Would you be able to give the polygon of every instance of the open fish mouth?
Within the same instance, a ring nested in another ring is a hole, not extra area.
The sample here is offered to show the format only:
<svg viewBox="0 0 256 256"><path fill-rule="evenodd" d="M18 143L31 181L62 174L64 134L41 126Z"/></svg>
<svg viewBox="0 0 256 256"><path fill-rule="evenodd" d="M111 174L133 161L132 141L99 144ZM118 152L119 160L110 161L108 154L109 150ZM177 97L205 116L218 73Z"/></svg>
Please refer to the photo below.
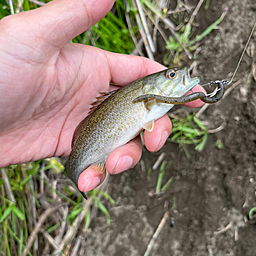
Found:
<svg viewBox="0 0 256 256"><path fill-rule="evenodd" d="M187 90L190 90L197 85L200 81L201 80L197 77L192 78L190 77L190 73L188 68L185 68L184 71L184 73L182 77L182 83L184 87L186 87Z"/></svg>

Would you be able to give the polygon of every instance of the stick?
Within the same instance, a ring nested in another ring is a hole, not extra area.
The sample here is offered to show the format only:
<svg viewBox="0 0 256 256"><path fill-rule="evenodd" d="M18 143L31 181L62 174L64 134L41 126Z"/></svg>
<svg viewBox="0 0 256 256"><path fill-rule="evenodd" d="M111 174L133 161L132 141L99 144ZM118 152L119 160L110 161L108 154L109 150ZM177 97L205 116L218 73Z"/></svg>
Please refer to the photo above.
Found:
<svg viewBox="0 0 256 256"><path fill-rule="evenodd" d="M187 23L191 26L193 22L195 17L197 14L201 6L204 1L205 0L200 0L200 2L199 2L191 16L189 22ZM187 31L188 27L187 25L185 31L186 31ZM185 32L183 32L185 33L187 32Z"/></svg>
<svg viewBox="0 0 256 256"><path fill-rule="evenodd" d="M66 228L67 220L66 220L68 216L68 206L65 206L65 208L63 207L59 210L62 210L63 214L63 221L62 221L59 233L55 238L54 240L56 244L59 244L63 236L64 232Z"/></svg>
<svg viewBox="0 0 256 256"><path fill-rule="evenodd" d="M39 6L42 6L46 4L46 3L41 2L37 0L27 0L30 2L35 4Z"/></svg>
<svg viewBox="0 0 256 256"><path fill-rule="evenodd" d="M146 20L144 13L142 9L141 4L139 0L135 0L138 8L139 13L141 18L142 24L146 33L146 35L151 51L154 52L156 51L155 48L151 35L150 35Z"/></svg>
<svg viewBox="0 0 256 256"><path fill-rule="evenodd" d="M145 173L146 172L145 163L143 159L141 159L140 162L142 172Z"/></svg>
<svg viewBox="0 0 256 256"><path fill-rule="evenodd" d="M154 33L154 37L153 42L154 40L154 45L156 45L156 41L157 37L156 39L157 35L156 36L157 29L163 38L166 44L167 44L168 40L168 39L164 32L158 25L159 21L159 17L157 15L156 17L158 20L158 22L155 22L149 13L146 9L147 8L143 7L144 12L146 13L148 17L155 26Z"/></svg>
<svg viewBox="0 0 256 256"><path fill-rule="evenodd" d="M223 130L226 125L226 124L225 120L220 126L214 129L208 130L208 133L216 133L222 130Z"/></svg>
<svg viewBox="0 0 256 256"><path fill-rule="evenodd" d="M31 234L27 243L26 247L23 251L23 252L22 256L26 256L27 255L27 251L29 251L32 245L34 240L35 240L37 233L40 231L41 227L49 215L50 215L55 211L62 205L64 205L65 204L60 204L48 209L41 215L37 224L35 228Z"/></svg>
<svg viewBox="0 0 256 256"><path fill-rule="evenodd" d="M35 228L37 223L36 218L36 213L35 198L34 186L32 177L31 175L29 182L32 193L32 214L33 224ZM34 245L34 251L38 251L38 237L36 234Z"/></svg>
<svg viewBox="0 0 256 256"><path fill-rule="evenodd" d="M152 170L155 171L161 163L163 160L166 154L167 153L161 153L161 154L158 158L154 165L153 164Z"/></svg>
<svg viewBox="0 0 256 256"><path fill-rule="evenodd" d="M12 192L8 177L7 176L7 175L4 168L1 168L1 171L4 182L5 188L7 192L7 197L8 195L9 200L16 204L16 201Z"/></svg>
<svg viewBox="0 0 256 256"><path fill-rule="evenodd" d="M81 212L71 225L66 233L66 234L62 240L63 241L59 244L59 248L58 249L54 251L53 255L60 255L67 242L70 241L75 234L78 229L78 228L82 221L85 217L86 213L93 201L93 197L90 197L86 202L85 200L84 206L84 210L81 211ZM23 256L25 256L24 254Z"/></svg>
<svg viewBox="0 0 256 256"><path fill-rule="evenodd" d="M40 231L51 245L55 248L53 249L58 249L58 245L55 241L52 236L43 229L40 230Z"/></svg>
<svg viewBox="0 0 256 256"><path fill-rule="evenodd" d="M137 24L139 28L140 33L144 43L145 47L148 57L152 60L154 60L153 53L152 53L150 48L148 44L147 37L146 39L145 33L143 29L139 15L136 13L135 12L135 16ZM132 1L134 9L135 9L136 12L137 10L136 6L134 2L135 1Z"/></svg>
<svg viewBox="0 0 256 256"><path fill-rule="evenodd" d="M127 1L126 2L126 10L125 14L126 20L130 34L135 45L138 52L140 56L144 56L144 55L138 42L135 35L134 35L131 23L130 18L128 14L129 10L129 5Z"/></svg>
<svg viewBox="0 0 256 256"><path fill-rule="evenodd" d="M167 212L166 212L163 217L162 220L161 220L159 225L153 236L148 245L147 248L146 253L145 251L144 256L148 256L152 249L155 242L155 241L160 233L162 229L163 228L166 221L169 217L169 213Z"/></svg>
<svg viewBox="0 0 256 256"><path fill-rule="evenodd" d="M175 30L175 26L174 25L169 19L162 17L162 15L160 14L148 4L147 5L147 1L145 1L145 3L149 9L153 12L168 26L170 31L175 38L177 40L184 50L189 59L193 59L191 58L193 57L180 40L177 36L174 30Z"/></svg>
<svg viewBox="0 0 256 256"><path fill-rule="evenodd" d="M19 13L23 11L22 4L23 6L23 1L25 0L18 0L17 8L16 9L16 13Z"/></svg>
<svg viewBox="0 0 256 256"><path fill-rule="evenodd" d="M43 194L44 192L44 181L43 180L45 175L44 170L45 165L45 161L43 161L41 166L40 173L41 178L40 181L40 194Z"/></svg>
<svg viewBox="0 0 256 256"><path fill-rule="evenodd" d="M78 254L78 250L80 246L82 239L83 239L82 236L79 236L76 242L72 251L71 256L77 256Z"/></svg>
<svg viewBox="0 0 256 256"><path fill-rule="evenodd" d="M12 0L9 0L9 4L11 13L13 16L14 12L13 4Z"/></svg>
<svg viewBox="0 0 256 256"><path fill-rule="evenodd" d="M232 227L233 225L233 224L231 221L226 227L221 230L217 231L214 232L214 235L217 235L222 233L226 231Z"/></svg>

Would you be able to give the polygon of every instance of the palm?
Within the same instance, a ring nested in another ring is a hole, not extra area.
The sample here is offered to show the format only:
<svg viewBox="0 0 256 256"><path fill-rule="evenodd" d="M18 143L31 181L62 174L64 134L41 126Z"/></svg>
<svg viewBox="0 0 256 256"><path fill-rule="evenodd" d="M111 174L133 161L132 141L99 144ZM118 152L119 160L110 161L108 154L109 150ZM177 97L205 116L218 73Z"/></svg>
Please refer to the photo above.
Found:
<svg viewBox="0 0 256 256"><path fill-rule="evenodd" d="M50 46L44 46L44 50L39 48L34 49L34 44L28 45L34 38L28 38L24 39L29 43L25 45L8 38L9 34L3 36L9 47L11 43L15 50L2 57L13 65L8 77L5 76L1 79L2 89L5 93L1 94L3 98L0 101L0 105L2 121L0 125L1 131L1 142L8 142L1 151L1 158L13 163L16 163L49 157L55 155L69 155L71 148L71 144L72 134L76 126L87 114L91 104L97 94L100 92L109 90L109 83L112 79L115 83L114 75L116 71L111 70L111 56L122 58L122 56L110 54L109 56L104 52L93 47L74 44L68 44L61 48L57 48L53 51ZM117 80L121 83L130 78L127 72ZM125 71L128 67L132 78L132 69L137 67L130 67L128 62L123 70L119 68L120 72ZM1 62L0 67L1 71L9 69L7 64ZM4 97L9 94L9 102L5 102ZM118 60L115 60L115 66L118 66ZM137 71L137 76L144 75ZM28 54L35 51L38 54ZM16 35L20 40L21 35ZM137 79L136 74L132 79ZM49 52L45 51L48 47Z"/></svg>
<svg viewBox="0 0 256 256"><path fill-rule="evenodd" d="M104 16L115 0L93 0L89 1L81 0L56 0L32 12L23 13L6 18L0 21L0 153L0 166L6 166L10 164L21 163L53 156L68 155L71 149L72 134L76 126L87 114L91 104L99 92L110 91L109 81L122 86L140 77L164 69L161 65L147 59L110 53L88 46L67 43L74 37L84 31ZM119 171L129 168L125 163L120 164L119 160L123 156L132 156L132 166L138 162L141 152L141 145L138 138L123 147L112 152L108 158L106 165L108 170L113 173L119 163ZM158 120L152 133L144 132L145 144L148 149L153 151L162 146L166 138L162 139L163 132L170 133L171 127L169 118ZM88 183L88 178L97 176L102 182L104 175L86 170L80 178L80 184ZM194 106L202 105L195 102Z"/></svg>

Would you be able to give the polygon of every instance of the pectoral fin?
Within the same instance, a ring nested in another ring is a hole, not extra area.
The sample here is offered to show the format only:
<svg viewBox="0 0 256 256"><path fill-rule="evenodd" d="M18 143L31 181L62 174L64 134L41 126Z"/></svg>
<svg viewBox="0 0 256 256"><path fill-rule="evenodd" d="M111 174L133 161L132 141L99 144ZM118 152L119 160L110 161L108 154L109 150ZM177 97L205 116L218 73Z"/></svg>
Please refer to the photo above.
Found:
<svg viewBox="0 0 256 256"><path fill-rule="evenodd" d="M144 129L150 132L154 129L154 121L155 120L151 121L148 123L144 125L143 124L143 129Z"/></svg>
<svg viewBox="0 0 256 256"><path fill-rule="evenodd" d="M144 100L144 104L146 108L146 109L150 111L152 107L156 104L156 99L154 98L148 98L150 99L146 99Z"/></svg>

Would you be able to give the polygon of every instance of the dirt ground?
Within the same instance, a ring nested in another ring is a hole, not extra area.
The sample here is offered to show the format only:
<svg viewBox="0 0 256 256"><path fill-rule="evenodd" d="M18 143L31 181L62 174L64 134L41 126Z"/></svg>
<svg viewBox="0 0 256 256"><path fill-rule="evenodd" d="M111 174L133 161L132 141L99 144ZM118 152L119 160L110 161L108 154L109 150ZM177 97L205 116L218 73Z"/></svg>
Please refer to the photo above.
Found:
<svg viewBox="0 0 256 256"><path fill-rule="evenodd" d="M84 250L84 255L100 255L127 256L144 255L147 246L165 213L169 212L169 218L155 241L150 255L219 256L233 255L240 256L251 256L256 255L256 223L245 223L250 209L256 205L256 83L253 79L251 70L253 59L251 55L256 54L255 50L246 53L235 79L242 82L232 90L229 95L216 104L209 107L200 117L209 129L214 129L221 126L220 131L210 134L205 149L201 152L194 151L194 146L188 147L191 158L187 158L184 152L178 145L168 141L161 151L156 153L149 153L144 148L142 161L145 165L145 172L140 163L134 168L122 174L111 177L108 192L116 202L114 206L107 204L111 219L111 225L106 225L106 220L103 215L99 215L93 221L90 232L83 242ZM200 76L202 84L216 79L229 79L234 71L241 53L256 19L256 0L211 0L208 10L204 9L205 2L196 17L195 22L197 26L195 34L199 34L220 17L226 7L228 7L227 15L217 28L202 41L193 75ZM163 183L173 177L173 182L164 194L157 195L153 193L156 187L159 169L151 173L151 181L147 181L147 171L164 151L166 155L164 160L171 161L165 173ZM156 60L162 61L164 49L160 47ZM256 47L256 31L249 47ZM215 145L217 140L221 141L223 148L219 150ZM174 221L174 227L170 226L172 217ZM199 1L188 1L196 5ZM254 55L254 64L256 59Z"/></svg>

